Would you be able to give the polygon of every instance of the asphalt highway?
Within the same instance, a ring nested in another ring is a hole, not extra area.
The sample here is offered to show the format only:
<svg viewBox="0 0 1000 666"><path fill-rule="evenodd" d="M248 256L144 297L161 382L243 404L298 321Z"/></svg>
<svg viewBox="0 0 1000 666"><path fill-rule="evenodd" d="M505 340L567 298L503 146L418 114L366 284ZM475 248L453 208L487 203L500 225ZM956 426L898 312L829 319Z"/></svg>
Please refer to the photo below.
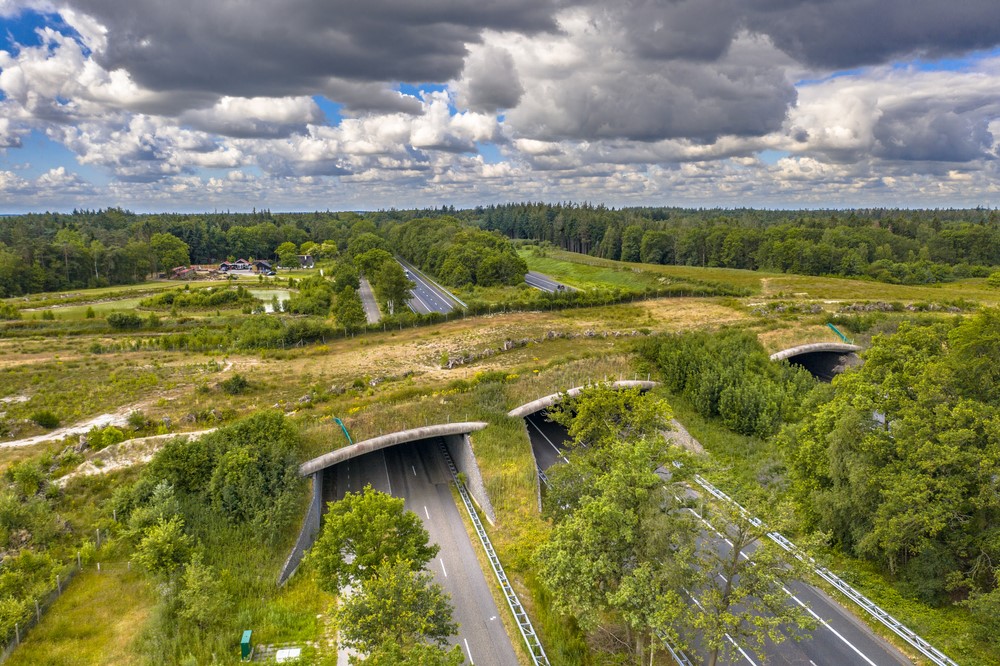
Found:
<svg viewBox="0 0 1000 666"><path fill-rule="evenodd" d="M913 663L901 653L875 634L857 618L816 587L800 582L789 585L789 602L807 608L819 625L809 637L799 642L788 639L778 644L768 643L765 649L769 664L797 666L900 666ZM563 453L569 438L565 429L561 425L546 420L544 411L525 418L533 450L539 469L544 471L549 467L565 460ZM725 663L735 666L758 666L759 662L748 651L744 654L734 649L733 653ZM723 551L730 547L722 538L713 539L713 546Z"/></svg>
<svg viewBox="0 0 1000 666"><path fill-rule="evenodd" d="M419 314L428 314L432 312L447 314L455 308L455 300L452 296L423 276L410 265L400 261L403 268L409 272L408 278L415 283L415 287L411 290L412 297L408 302L408 306L415 312Z"/></svg>
<svg viewBox="0 0 1000 666"><path fill-rule="evenodd" d="M388 448L338 464L324 472L324 502L340 499L346 491L358 492L369 484L376 489L404 499L408 508L420 517L429 533L431 541L440 545L440 553L427 565L436 581L450 594L454 608L453 620L460 625L459 634L450 642L461 647L467 663L477 666L507 666L519 663L515 653L453 498L449 484L451 477L436 441L426 440Z"/></svg>
<svg viewBox="0 0 1000 666"><path fill-rule="evenodd" d="M525 281L531 286L542 291L553 293L560 290L561 286L563 291L576 291L576 289L558 282L543 274L533 271L528 271L525 277Z"/></svg>

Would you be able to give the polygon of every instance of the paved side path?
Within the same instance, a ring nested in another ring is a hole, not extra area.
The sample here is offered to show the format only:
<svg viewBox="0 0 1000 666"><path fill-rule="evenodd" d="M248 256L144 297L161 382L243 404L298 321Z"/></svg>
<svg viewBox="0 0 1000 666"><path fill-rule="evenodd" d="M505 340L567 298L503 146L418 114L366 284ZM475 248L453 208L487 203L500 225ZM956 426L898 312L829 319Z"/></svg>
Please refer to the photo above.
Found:
<svg viewBox="0 0 1000 666"><path fill-rule="evenodd" d="M360 280L359 292L365 312L368 324L374 324L379 322L381 318L381 314L372 287L366 278L361 277Z"/></svg>

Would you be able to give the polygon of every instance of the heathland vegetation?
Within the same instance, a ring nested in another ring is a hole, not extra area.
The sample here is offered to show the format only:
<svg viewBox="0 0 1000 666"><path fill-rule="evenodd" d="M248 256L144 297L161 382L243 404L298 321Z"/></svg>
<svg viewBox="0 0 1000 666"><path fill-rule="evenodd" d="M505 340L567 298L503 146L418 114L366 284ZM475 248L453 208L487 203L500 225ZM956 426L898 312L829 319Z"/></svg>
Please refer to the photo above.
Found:
<svg viewBox="0 0 1000 666"><path fill-rule="evenodd" d="M236 661L240 631L252 627L256 644L307 644L307 663L333 659L338 624L369 624L372 617L335 600L327 567L314 557L282 588L274 583L306 509L308 490L295 471L300 462L347 442L334 418L341 419L355 440L430 423L476 419L490 424L471 438L498 521L487 529L555 664L607 664L661 655L656 636L710 648L723 639L689 629L722 626L709 615L735 617L685 562L732 577L684 538L689 505L661 492L657 466L674 461L673 485L698 472L795 538L864 592L961 664L995 664L998 585L996 531L998 314L1000 291L985 278L999 262L989 249L997 227L990 211L723 212L526 205L468 210L229 215L136 215L119 210L11 217L0 231L0 468L0 633L11 639L36 612L42 619L14 655L15 663ZM646 399L615 393L571 403L557 416L578 443L543 494L545 512L538 513L538 482L524 423L505 416L514 405L573 386L640 374L664 385ZM826 323L833 322L865 348L863 365L825 385L767 355L796 343L836 340ZM266 257L286 266L295 254L315 257L316 268L185 284L149 277L183 264ZM341 629L342 640L373 649L373 663L403 663L407 655L449 664L438 643L451 629L446 619L424 636L393 626L394 641ZM407 565L372 563L371 609L398 594L442 610L414 547ZM416 316L403 307L409 283L396 255L458 292L469 307L450 315ZM666 446L659 435L670 412L701 442L686 453ZM521 284L526 268L541 271L579 290L548 295ZM784 264L773 259L775 246L804 258L826 242L834 263ZM371 283L384 318L368 326L358 293L361 276ZM83 570L49 611L34 610L79 562ZM621 410L650 417L645 426L601 430ZM757 601L769 602L767 566L736 576L761 584ZM680 586L705 591L703 616L684 605ZM651 255L655 234L673 234L672 259ZM733 237L753 240L740 262L726 259ZM848 249L867 260L858 272L841 271ZM751 627L740 622L726 629L752 645ZM674 542L649 538L670 523ZM705 515L730 522L719 505ZM120 585L128 599L107 592Z"/></svg>

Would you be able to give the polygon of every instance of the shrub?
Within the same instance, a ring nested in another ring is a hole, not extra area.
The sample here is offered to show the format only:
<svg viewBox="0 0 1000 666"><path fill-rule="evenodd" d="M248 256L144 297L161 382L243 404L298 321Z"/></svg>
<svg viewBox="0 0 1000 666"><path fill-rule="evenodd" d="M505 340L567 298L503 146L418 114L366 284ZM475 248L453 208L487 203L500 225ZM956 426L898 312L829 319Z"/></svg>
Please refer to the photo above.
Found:
<svg viewBox="0 0 1000 666"><path fill-rule="evenodd" d="M249 388L250 384L243 376L237 373L228 379L222 381L219 385L224 392L230 395L237 395L246 392Z"/></svg>
<svg viewBox="0 0 1000 666"><path fill-rule="evenodd" d="M17 320L21 319L21 313L13 304L6 302L0 302L0 320Z"/></svg>
<svg viewBox="0 0 1000 666"><path fill-rule="evenodd" d="M143 319L137 314L129 312L112 312L107 317L107 322L112 328L120 330L133 329L137 329L141 327L143 323Z"/></svg>
<svg viewBox="0 0 1000 666"><path fill-rule="evenodd" d="M130 412L127 418L127 423L132 429L138 431L147 426L147 419L143 412L139 410L135 410Z"/></svg>
<svg viewBox="0 0 1000 666"><path fill-rule="evenodd" d="M51 429L56 428L60 422L59 418L50 410L39 410L31 415L30 419L38 425L44 428Z"/></svg>

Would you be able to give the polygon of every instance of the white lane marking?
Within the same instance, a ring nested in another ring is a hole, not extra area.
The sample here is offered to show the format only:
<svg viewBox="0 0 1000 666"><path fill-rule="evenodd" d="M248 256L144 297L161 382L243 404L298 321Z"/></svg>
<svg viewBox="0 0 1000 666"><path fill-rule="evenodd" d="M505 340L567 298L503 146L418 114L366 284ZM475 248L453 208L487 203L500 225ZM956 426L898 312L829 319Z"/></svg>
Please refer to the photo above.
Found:
<svg viewBox="0 0 1000 666"><path fill-rule="evenodd" d="M809 661L812 666L818 666L814 661L810 659Z"/></svg>
<svg viewBox="0 0 1000 666"><path fill-rule="evenodd" d="M741 654L752 666L759 666L735 641L727 632L724 636ZM700 609L704 610L703 606L686 588L685 591L689 597Z"/></svg>
<svg viewBox="0 0 1000 666"><path fill-rule="evenodd" d="M463 639L463 641L465 645L469 660L470 664L470 666L474 666L475 663L471 654L471 652L467 639Z"/></svg>
<svg viewBox="0 0 1000 666"><path fill-rule="evenodd" d="M425 504L424 508L426 517L429 522L430 518L428 510Z"/></svg>
<svg viewBox="0 0 1000 666"><path fill-rule="evenodd" d="M839 639L844 643L869 664L872 666L877 666L876 664L841 634L832 627L829 623L819 616L807 605L799 599L789 590L783 586L782 589L785 593ZM734 544L706 521L699 517L700 520L727 543L731 548ZM741 551L739 557L749 560L745 552ZM689 508L688 510L697 517L697 513Z"/></svg>
<svg viewBox="0 0 1000 666"><path fill-rule="evenodd" d="M415 476L417 475L415 470L415 466L411 465L411 469L413 470L413 475Z"/></svg>
<svg viewBox="0 0 1000 666"><path fill-rule="evenodd" d="M427 312L424 314L429 314L431 311L430 307L423 301L417 293L416 289L411 290L411 294L420 304Z"/></svg>
<svg viewBox="0 0 1000 666"><path fill-rule="evenodd" d="M552 447L557 453L562 460L568 463L568 459L563 455L561 450L550 440L540 428L540 427L533 422L530 418L526 418L526 421L532 425L545 439Z"/></svg>
<svg viewBox="0 0 1000 666"><path fill-rule="evenodd" d="M392 492L391 481L389 475L387 463L384 450L383 449L382 454L384 467L387 480L388 488L388 493L392 496Z"/></svg>
<svg viewBox="0 0 1000 666"><path fill-rule="evenodd" d="M782 590L813 617L824 626L849 647L866 662L872 666L877 666L874 662L863 653L848 640L831 626L830 624L818 615L807 605L803 602L783 585Z"/></svg>
<svg viewBox="0 0 1000 666"><path fill-rule="evenodd" d="M443 559L444 558L439 558L443 573L445 577L449 577L448 576Z"/></svg>

